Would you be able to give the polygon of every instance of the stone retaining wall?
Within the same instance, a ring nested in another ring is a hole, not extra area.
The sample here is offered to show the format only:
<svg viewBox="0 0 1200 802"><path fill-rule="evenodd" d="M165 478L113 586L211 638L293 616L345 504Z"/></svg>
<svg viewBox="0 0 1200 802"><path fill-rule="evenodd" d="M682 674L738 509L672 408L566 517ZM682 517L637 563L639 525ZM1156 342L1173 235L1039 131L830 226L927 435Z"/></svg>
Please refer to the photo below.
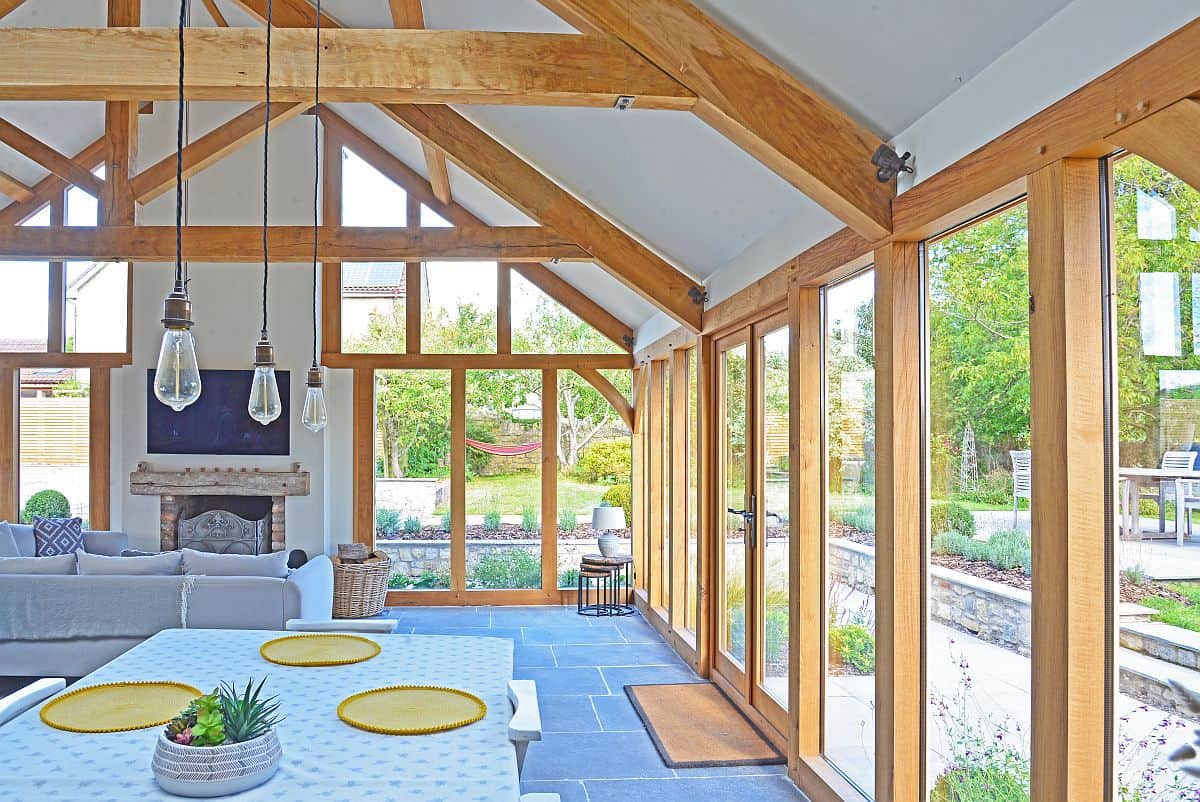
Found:
<svg viewBox="0 0 1200 802"><path fill-rule="evenodd" d="M393 562L392 572L418 579L425 571L445 573L450 572L450 540L388 540L378 539L375 548L388 554ZM541 540L467 540L468 565L476 562L484 553L523 549L536 556L540 554ZM598 552L596 541L592 539L582 540L560 540L557 546L559 571L577 567L583 554Z"/></svg>

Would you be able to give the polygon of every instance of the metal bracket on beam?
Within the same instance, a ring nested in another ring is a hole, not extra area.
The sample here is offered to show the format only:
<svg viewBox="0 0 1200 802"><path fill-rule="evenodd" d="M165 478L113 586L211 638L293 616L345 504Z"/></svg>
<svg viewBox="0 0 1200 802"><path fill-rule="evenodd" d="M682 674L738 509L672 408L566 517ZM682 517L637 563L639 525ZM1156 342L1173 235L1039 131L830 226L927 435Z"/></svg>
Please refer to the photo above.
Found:
<svg viewBox="0 0 1200 802"><path fill-rule="evenodd" d="M621 338L622 342L626 348L632 349L634 347L635 341L634 337L628 334L624 334Z"/></svg>
<svg viewBox="0 0 1200 802"><path fill-rule="evenodd" d="M617 99L613 107L621 112L632 108L636 100L636 96L628 95L620 95Z"/></svg>
<svg viewBox="0 0 1200 802"><path fill-rule="evenodd" d="M884 142L877 148L871 159L871 163L878 168L875 176L882 184L894 179L900 172L913 173L913 168L905 163L911 157L911 153L906 151L903 155L898 155L896 151Z"/></svg>
<svg viewBox="0 0 1200 802"><path fill-rule="evenodd" d="M695 287L688 288L688 296L692 303L701 306L707 303L709 296L707 291L703 291Z"/></svg>

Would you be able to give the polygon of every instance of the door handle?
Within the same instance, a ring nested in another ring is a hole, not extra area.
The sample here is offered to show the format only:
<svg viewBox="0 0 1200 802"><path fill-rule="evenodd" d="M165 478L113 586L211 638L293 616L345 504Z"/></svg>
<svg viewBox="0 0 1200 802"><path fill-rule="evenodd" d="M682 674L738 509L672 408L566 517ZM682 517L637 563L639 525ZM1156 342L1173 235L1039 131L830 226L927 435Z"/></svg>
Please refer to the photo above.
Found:
<svg viewBox="0 0 1200 802"><path fill-rule="evenodd" d="M730 507L726 508L728 513L742 517L746 528L749 545L752 550L756 547L756 495L751 493L750 504L749 508L740 510Z"/></svg>

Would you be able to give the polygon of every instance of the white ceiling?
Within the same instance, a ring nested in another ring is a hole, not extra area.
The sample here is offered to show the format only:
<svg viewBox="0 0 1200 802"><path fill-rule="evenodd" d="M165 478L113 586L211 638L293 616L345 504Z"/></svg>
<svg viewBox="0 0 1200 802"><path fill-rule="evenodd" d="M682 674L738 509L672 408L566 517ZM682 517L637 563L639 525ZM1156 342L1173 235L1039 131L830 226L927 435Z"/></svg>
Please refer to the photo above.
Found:
<svg viewBox="0 0 1200 802"><path fill-rule="evenodd" d="M756 254L795 253L811 245L813 232L837 228L836 220L692 115L671 112L475 106L458 110L558 182L693 277L704 281L725 266L724 283ZM892 0L693 0L697 5L885 138L897 134L1060 10L1068 0ZM430 28L571 32L571 28L533 0L424 0L425 20ZM102 107L98 104L61 104L0 102L0 114L66 153L75 152L102 133ZM631 326L640 326L654 313L649 304L598 268L561 265L556 270ZM103 26L106 0L30 0L3 20L5 26ZM419 172L426 172L417 140L371 107L339 103L338 111ZM451 184L456 199L491 224L521 224L530 222L490 191L452 165ZM325 0L323 7L345 24L357 27L391 27L387 0ZM45 170L0 146L0 169L30 184L44 175ZM144 25L172 26L178 10L174 2L143 2ZM232 25L249 25L252 21L230 0L216 0ZM203 5L193 1L193 25L211 25ZM746 265L745 273L752 277L776 265Z"/></svg>

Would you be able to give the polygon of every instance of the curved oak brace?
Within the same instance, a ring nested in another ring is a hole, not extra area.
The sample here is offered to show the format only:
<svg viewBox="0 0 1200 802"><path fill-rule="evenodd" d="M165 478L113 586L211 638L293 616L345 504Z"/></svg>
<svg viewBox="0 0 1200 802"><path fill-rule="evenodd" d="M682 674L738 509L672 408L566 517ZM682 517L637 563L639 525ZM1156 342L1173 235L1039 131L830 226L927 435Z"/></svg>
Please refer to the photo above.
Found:
<svg viewBox="0 0 1200 802"><path fill-rule="evenodd" d="M1182 179L1196 188L1200 188L1200 100L1188 98L1179 101L1126 128L1110 140L1115 143L1141 156Z"/></svg>
<svg viewBox="0 0 1200 802"><path fill-rule="evenodd" d="M594 387L610 403L632 433L634 427L634 417L633 408L629 400L602 374L596 369L579 367L572 370Z"/></svg>

